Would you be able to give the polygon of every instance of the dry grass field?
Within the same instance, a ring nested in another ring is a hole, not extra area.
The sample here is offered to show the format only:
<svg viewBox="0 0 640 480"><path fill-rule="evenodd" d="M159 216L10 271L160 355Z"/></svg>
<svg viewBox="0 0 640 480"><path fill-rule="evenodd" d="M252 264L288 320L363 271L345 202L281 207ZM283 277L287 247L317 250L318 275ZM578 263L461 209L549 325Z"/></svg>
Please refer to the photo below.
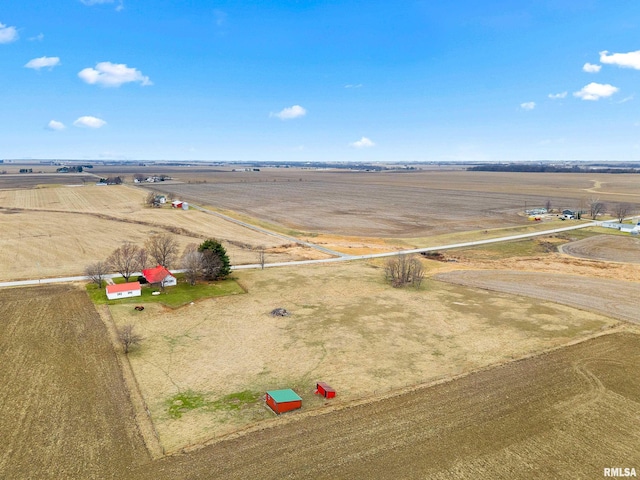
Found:
<svg viewBox="0 0 640 480"><path fill-rule="evenodd" d="M136 312L131 305L109 306L116 325L133 322L145 338L143 346L129 358L165 449L171 451L229 433L243 427L273 417L259 401L233 411L205 407L186 412L180 419L170 418L169 409L172 397L184 392L202 396L208 403L247 390L262 394L267 389L294 388L304 399L303 412L323 406L320 398L313 395L316 380L328 381L338 392L337 404L370 398L412 385L449 377L565 344L611 327L616 321L595 313L590 313L549 302L428 281L421 290L394 289L384 283L382 268L360 262L347 264L285 268L235 272L249 293L205 301L175 310L151 304L142 312ZM291 317L275 318L268 313L277 307L284 307L292 313ZM434 269L439 267L438 262L429 262Z"/></svg>
<svg viewBox="0 0 640 480"><path fill-rule="evenodd" d="M181 249L191 243L201 243L204 239L213 237L222 240L233 264L256 263L259 257L254 249L263 244L267 249L267 262L323 258L327 255L312 249L292 244L279 238L257 232L196 210L182 211L168 207L157 209L143 207L146 191L126 186L99 187L92 185L78 188L62 187L0 190L0 219L3 227L0 231L0 281L83 274L85 266L98 260L103 260L126 240L142 245L149 236L159 233L174 233Z"/></svg>
<svg viewBox="0 0 640 480"><path fill-rule="evenodd" d="M24 479L67 478L88 479L123 478L129 469L149 461L149 456L136 424L135 416L107 330L85 292L80 288L68 286L45 286L0 290L0 358L3 366L0 370L0 434L3 446L0 450L0 479Z"/></svg>

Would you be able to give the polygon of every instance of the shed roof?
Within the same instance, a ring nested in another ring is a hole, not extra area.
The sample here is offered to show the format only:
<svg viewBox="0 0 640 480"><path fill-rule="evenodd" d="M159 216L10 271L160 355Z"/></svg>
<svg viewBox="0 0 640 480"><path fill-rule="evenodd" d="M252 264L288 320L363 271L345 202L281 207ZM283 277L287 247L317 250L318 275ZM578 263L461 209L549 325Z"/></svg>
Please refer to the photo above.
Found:
<svg viewBox="0 0 640 480"><path fill-rule="evenodd" d="M280 390L273 390L265 392L271 397L278 403L297 401L301 401L303 399L290 389L284 389Z"/></svg>
<svg viewBox="0 0 640 480"><path fill-rule="evenodd" d="M106 293L115 293L128 291L135 290L141 290L141 286L139 282L131 282L119 284L112 284L106 286Z"/></svg>

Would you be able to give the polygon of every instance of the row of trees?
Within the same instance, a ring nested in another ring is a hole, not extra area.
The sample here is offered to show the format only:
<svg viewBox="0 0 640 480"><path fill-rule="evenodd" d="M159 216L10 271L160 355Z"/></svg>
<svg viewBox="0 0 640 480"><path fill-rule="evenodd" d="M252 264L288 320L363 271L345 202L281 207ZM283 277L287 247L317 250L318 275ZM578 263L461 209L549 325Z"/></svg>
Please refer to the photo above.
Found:
<svg viewBox="0 0 640 480"><path fill-rule="evenodd" d="M85 274L101 288L105 277L108 273L114 271L120 274L127 282L136 273L151 265L161 265L168 269L178 267L185 270L185 276L190 284L194 285L199 279L214 280L226 277L230 272L230 262L225 248L219 241L212 239L207 240L200 245L194 244L188 245L179 257L179 247L176 238L169 234L161 234L150 237L142 247L130 242L126 242L112 252L106 260L96 262L86 267Z"/></svg>
<svg viewBox="0 0 640 480"><path fill-rule="evenodd" d="M617 203L613 205L608 213L617 218L620 223L622 223L624 219L634 214L635 208L631 203ZM607 205L598 198L593 197L588 200L589 215L592 219L596 219L599 216L607 213Z"/></svg>
<svg viewBox="0 0 640 480"><path fill-rule="evenodd" d="M632 216L635 212L635 208L633 204L629 203L617 203L612 206L608 212L608 205L596 197L592 197L587 199L581 199L578 212L588 214L590 218L595 219L602 214L609 213L616 218L622 223L625 218ZM548 212L551 212L552 208L552 203L550 199L545 202L545 207Z"/></svg>

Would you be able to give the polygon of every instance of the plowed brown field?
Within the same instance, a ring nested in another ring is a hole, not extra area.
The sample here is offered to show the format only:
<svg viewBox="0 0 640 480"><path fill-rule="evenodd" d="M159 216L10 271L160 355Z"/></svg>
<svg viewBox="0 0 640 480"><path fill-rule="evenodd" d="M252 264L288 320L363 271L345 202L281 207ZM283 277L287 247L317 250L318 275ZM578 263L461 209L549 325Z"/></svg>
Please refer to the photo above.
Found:
<svg viewBox="0 0 640 480"><path fill-rule="evenodd" d="M208 175L200 172L198 183L153 184L152 188L174 193L181 198L197 203L239 212L252 217L307 232L370 237L420 237L452 232L489 229L528 224L527 218L520 215L527 207L543 207L549 199L555 209L569 208L577 209L590 197L597 196L608 203L625 202L640 206L640 195L637 191L636 175L507 173L454 171L372 172L348 172L271 169L258 172L218 172ZM175 174L175 179L194 178L189 171Z"/></svg>
<svg viewBox="0 0 640 480"><path fill-rule="evenodd" d="M105 327L84 291L70 286L48 286L0 290L0 401L0 479L87 479L122 478L130 468L149 461L149 456L135 422L134 413L115 354Z"/></svg>

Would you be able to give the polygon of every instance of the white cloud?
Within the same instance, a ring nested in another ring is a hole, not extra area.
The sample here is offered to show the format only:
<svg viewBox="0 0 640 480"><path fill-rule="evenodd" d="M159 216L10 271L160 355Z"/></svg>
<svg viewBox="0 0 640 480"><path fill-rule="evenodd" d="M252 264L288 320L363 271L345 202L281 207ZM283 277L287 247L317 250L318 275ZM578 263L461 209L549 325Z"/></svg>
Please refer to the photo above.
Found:
<svg viewBox="0 0 640 480"><path fill-rule="evenodd" d="M530 102L525 102L520 104L520 107L525 110L531 110L535 109L536 105L536 103L532 101Z"/></svg>
<svg viewBox="0 0 640 480"><path fill-rule="evenodd" d="M60 65L60 61L59 57L48 57L44 56L42 57L33 59L23 66L26 68L30 68L36 70L47 67L51 69L56 66Z"/></svg>
<svg viewBox="0 0 640 480"><path fill-rule="evenodd" d="M295 106L285 108L279 112L275 113L271 112L269 117L276 117L282 120L286 120L293 119L305 116L307 112L306 109L299 105L293 105Z"/></svg>
<svg viewBox="0 0 640 480"><path fill-rule="evenodd" d="M599 65L593 64L586 62L583 66L583 71L589 73L597 73L601 70L601 66Z"/></svg>
<svg viewBox="0 0 640 480"><path fill-rule="evenodd" d="M35 36L31 37L28 38L29 41L41 41L44 39L44 35L45 34L41 33Z"/></svg>
<svg viewBox="0 0 640 480"><path fill-rule="evenodd" d="M51 120L46 127L50 130L55 131L60 131L66 129L65 125L61 122L55 120Z"/></svg>
<svg viewBox="0 0 640 480"><path fill-rule="evenodd" d="M105 125L107 125L105 121L99 118L91 116L83 116L75 120L73 124L76 126L81 127L93 128L95 129L100 128Z"/></svg>
<svg viewBox="0 0 640 480"><path fill-rule="evenodd" d="M609 55L609 51L604 51L600 52L600 62L603 63L616 65L620 67L629 68L640 70L640 50L626 53L616 53Z"/></svg>
<svg viewBox="0 0 640 480"><path fill-rule="evenodd" d="M589 100L596 101L602 98L609 97L620 90L618 88L609 84L601 84L593 82L583 87L580 91L574 93L573 95L584 100Z"/></svg>
<svg viewBox="0 0 640 480"><path fill-rule="evenodd" d="M351 88L360 88L364 85L360 84L348 84L343 87L348 89Z"/></svg>
<svg viewBox="0 0 640 480"><path fill-rule="evenodd" d="M0 24L0 44L10 43L18 39L18 33L16 27L12 26L7 26L1 23Z"/></svg>
<svg viewBox="0 0 640 480"><path fill-rule="evenodd" d="M134 68L130 68L125 64L116 64L109 62L101 62L96 65L96 68L85 68L77 74L82 80L89 84L95 84L107 87L118 87L125 83L135 82L139 83L143 86L148 86L153 84L148 77L143 75L140 71Z"/></svg>
<svg viewBox="0 0 640 480"><path fill-rule="evenodd" d="M223 11L218 9L214 9L213 12L214 17L216 26L220 27L224 25L226 22L228 15Z"/></svg>
<svg viewBox="0 0 640 480"><path fill-rule="evenodd" d="M360 140L353 142L349 144L351 147L358 148L369 148L375 146L374 142L368 138L363 136Z"/></svg>
<svg viewBox="0 0 640 480"><path fill-rule="evenodd" d="M566 92L563 92L555 94L550 94L549 93L548 98L553 99L562 99L566 97L568 92L564 91Z"/></svg>
<svg viewBox="0 0 640 480"><path fill-rule="evenodd" d="M90 6L104 4L109 4L116 3L116 1L114 0L81 0L79 1L85 5L86 5ZM124 9L123 0L119 0L117 5L116 7L116 11L121 11Z"/></svg>

